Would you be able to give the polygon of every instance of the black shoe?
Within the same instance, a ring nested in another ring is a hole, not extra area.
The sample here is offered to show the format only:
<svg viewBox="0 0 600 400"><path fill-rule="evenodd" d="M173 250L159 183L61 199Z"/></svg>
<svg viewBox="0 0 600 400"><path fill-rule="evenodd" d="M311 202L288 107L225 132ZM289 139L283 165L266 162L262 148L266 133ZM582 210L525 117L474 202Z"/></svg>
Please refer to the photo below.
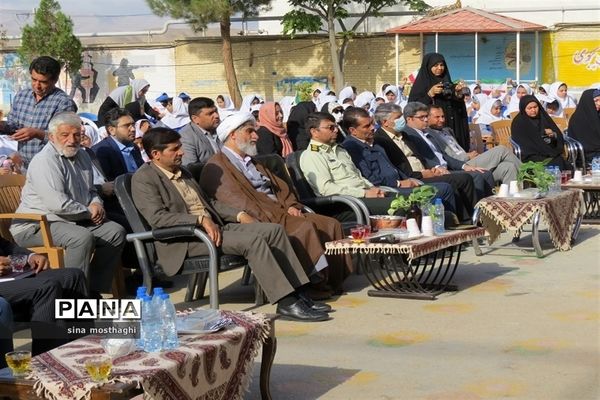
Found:
<svg viewBox="0 0 600 400"><path fill-rule="evenodd" d="M320 302L316 302L311 299L310 297L303 293L299 293L298 296L311 310L316 311L327 313L332 312L332 307L328 304Z"/></svg>
<svg viewBox="0 0 600 400"><path fill-rule="evenodd" d="M297 301L287 306L282 306L278 304L276 312L281 315L283 319L305 322L311 322L324 321L329 319L329 315L323 312L315 311L308 307L304 301L299 298Z"/></svg>

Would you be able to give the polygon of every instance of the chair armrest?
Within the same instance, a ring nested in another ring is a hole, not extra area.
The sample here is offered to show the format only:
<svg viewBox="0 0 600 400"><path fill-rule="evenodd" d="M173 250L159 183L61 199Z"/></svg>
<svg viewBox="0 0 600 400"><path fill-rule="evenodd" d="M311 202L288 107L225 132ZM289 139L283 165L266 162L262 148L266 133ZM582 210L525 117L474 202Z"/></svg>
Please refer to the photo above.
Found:
<svg viewBox="0 0 600 400"><path fill-rule="evenodd" d="M330 196L326 196L302 199L299 201L302 203L313 207L330 205L340 203L347 205L355 214L358 224L366 224L369 220L369 212L365 205L358 199L350 196L340 195L334 195Z"/></svg>
<svg viewBox="0 0 600 400"><path fill-rule="evenodd" d="M46 215L42 214L24 213L3 213L1 214L0 215L0 219L21 219L39 221L47 221Z"/></svg>
<svg viewBox="0 0 600 400"><path fill-rule="evenodd" d="M209 253L209 273L210 307L214 309L219 309L218 292L218 261L219 263L217 248L209 236L195 225L182 225L173 227L154 229L156 230L132 233L126 236L127 241L133 242L144 277L144 284L147 288L151 288L151 271L147 255L144 246L142 242L149 240L158 240L182 238L191 238L196 237L207 246Z"/></svg>
<svg viewBox="0 0 600 400"><path fill-rule="evenodd" d="M513 153L518 157L520 161L522 156L521 154L521 150L520 145L511 138L510 141L511 145L513 149Z"/></svg>
<svg viewBox="0 0 600 400"><path fill-rule="evenodd" d="M49 248L53 248L54 246L53 241L51 235L49 224L46 215L42 214L28 213L2 213L0 216L0 220L5 219L20 219L36 221L40 222L40 228L42 239L43 246Z"/></svg>

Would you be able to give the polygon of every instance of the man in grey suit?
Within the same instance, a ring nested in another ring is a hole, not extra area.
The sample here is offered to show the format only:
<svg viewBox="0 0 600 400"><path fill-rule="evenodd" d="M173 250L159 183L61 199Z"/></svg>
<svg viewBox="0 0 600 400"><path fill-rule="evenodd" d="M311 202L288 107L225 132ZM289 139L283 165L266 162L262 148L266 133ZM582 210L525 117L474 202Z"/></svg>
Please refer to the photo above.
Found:
<svg viewBox="0 0 600 400"><path fill-rule="evenodd" d="M132 197L137 208L153 229L188 224L195 224L205 231L215 244L226 254L240 255L246 258L250 267L271 303L277 303L277 312L288 319L304 321L321 321L329 319L327 312L331 309L327 304L313 302L302 293L309 281L281 225L268 223L260 223L242 210L235 209L217 201L212 204L206 201L201 189L188 171L180 167L184 155L179 133L167 128L155 128L148 131L142 139L143 147L152 161L139 168L132 178ZM209 254L207 247L198 241L169 241L155 243L158 260L167 275L176 275L185 258Z"/></svg>
<svg viewBox="0 0 600 400"><path fill-rule="evenodd" d="M189 104L188 109L191 122L183 127L180 131L184 155L182 161L184 166L192 163L200 163L204 164L209 158L220 151L221 144L216 134L216 129L220 122L218 111L212 99L204 97L199 97L192 100Z"/></svg>
<svg viewBox="0 0 600 400"><path fill-rule="evenodd" d="M502 145L496 146L480 154L475 151L467 153L457 142L450 127L446 127L444 111L442 107L438 105L430 105L429 110L428 127L425 132L431 133L431 139L446 155L463 162L470 166L483 168L487 170L491 170L495 181L507 184L512 181L517 179L517 175L521 162L509 149Z"/></svg>

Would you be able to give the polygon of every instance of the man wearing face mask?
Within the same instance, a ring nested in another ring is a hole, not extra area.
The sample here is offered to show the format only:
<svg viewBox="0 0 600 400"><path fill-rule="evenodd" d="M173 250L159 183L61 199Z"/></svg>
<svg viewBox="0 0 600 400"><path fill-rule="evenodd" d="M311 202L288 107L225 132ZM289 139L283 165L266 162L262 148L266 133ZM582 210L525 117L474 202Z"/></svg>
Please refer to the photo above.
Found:
<svg viewBox="0 0 600 400"><path fill-rule="evenodd" d="M377 107L375 114L375 120L381 125L374 135L374 143L382 147L393 165L409 177L418 179L428 184L437 183L446 183L452 186L456 203L456 213L460 221L465 222L470 220L475 202L475 190L473 179L465 174L443 174L435 168L425 168L424 164L414 150L410 142L404 140L403 133L406 123L400 106L392 103L386 103Z"/></svg>

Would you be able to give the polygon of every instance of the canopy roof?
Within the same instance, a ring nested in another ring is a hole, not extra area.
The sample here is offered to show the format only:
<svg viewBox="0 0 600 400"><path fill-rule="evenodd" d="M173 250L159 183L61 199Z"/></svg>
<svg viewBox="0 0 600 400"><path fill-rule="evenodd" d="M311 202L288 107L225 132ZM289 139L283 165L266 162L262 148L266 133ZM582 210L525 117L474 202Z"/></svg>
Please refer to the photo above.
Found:
<svg viewBox="0 0 600 400"><path fill-rule="evenodd" d="M417 21L406 24L393 28L388 29L386 33L401 34L438 33L464 33L485 32L489 33L529 31L539 31L547 29L545 26L488 12L483 10L468 7L453 10L437 15L429 17L425 17Z"/></svg>

